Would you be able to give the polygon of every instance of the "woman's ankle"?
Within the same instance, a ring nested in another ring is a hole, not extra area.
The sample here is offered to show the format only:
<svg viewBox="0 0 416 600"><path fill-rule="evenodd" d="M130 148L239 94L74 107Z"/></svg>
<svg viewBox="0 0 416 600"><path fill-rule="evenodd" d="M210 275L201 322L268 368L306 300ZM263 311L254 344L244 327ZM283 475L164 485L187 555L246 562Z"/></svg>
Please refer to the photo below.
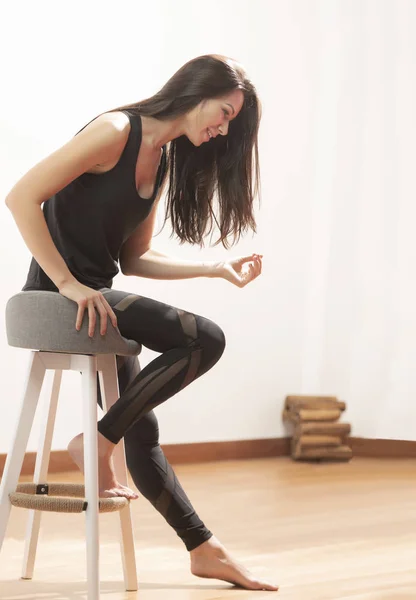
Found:
<svg viewBox="0 0 416 600"><path fill-rule="evenodd" d="M111 457L116 445L106 438L99 432L98 433L98 453L99 457L103 458L107 458Z"/></svg>
<svg viewBox="0 0 416 600"><path fill-rule="evenodd" d="M224 547L222 545L219 541L213 534L209 539L203 542L197 547L190 551L190 555L196 557L204 554L209 553L216 549L220 549Z"/></svg>

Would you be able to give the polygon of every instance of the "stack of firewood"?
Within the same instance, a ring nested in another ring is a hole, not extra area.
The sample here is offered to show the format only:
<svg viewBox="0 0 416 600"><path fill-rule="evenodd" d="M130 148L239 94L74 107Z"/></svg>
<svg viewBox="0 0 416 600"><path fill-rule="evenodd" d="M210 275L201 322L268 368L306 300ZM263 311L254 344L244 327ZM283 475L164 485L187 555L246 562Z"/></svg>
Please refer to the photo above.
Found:
<svg viewBox="0 0 416 600"><path fill-rule="evenodd" d="M350 460L352 456L352 450L347 444L347 438L351 431L351 424L338 422L342 412L346 409L346 404L335 397L325 396L308 396L304 395L298 396L291 395L286 397L283 414L283 419L291 422L295 428L291 441L291 454L293 459L298 460L334 459L341 460Z"/></svg>

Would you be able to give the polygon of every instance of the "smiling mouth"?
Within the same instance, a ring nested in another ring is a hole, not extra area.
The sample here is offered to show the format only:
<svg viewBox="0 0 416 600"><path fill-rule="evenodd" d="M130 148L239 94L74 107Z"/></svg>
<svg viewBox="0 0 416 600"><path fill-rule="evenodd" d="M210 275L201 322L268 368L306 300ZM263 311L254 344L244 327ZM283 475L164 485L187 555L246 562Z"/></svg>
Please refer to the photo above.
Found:
<svg viewBox="0 0 416 600"><path fill-rule="evenodd" d="M210 140L212 137L213 139L213 136L208 127L207 130Z"/></svg>

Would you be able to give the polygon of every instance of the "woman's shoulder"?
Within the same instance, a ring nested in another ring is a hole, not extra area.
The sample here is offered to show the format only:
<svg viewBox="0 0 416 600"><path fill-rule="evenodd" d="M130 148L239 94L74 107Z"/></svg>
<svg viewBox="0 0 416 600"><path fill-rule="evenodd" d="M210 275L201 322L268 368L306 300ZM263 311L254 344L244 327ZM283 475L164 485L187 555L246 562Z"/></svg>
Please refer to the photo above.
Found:
<svg viewBox="0 0 416 600"><path fill-rule="evenodd" d="M129 131L131 126L129 113L128 115L127 111L116 111L106 112L99 115L94 119L98 126L106 124L107 128L109 125L115 129L116 131L123 132Z"/></svg>
<svg viewBox="0 0 416 600"><path fill-rule="evenodd" d="M117 153L123 149L129 137L131 129L131 123L128 115L121 111L101 113L83 127L76 135L77 139L81 137L85 140L94 140L97 144L108 148L110 163L113 158L113 153Z"/></svg>

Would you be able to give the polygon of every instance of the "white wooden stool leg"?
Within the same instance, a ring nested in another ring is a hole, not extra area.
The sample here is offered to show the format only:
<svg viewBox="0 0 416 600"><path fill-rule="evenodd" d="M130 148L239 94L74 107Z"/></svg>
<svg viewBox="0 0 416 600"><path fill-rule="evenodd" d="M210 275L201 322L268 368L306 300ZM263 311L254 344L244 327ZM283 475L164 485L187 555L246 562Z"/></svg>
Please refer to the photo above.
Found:
<svg viewBox="0 0 416 600"><path fill-rule="evenodd" d="M130 503L125 508L120 511L120 527L121 525L120 538L121 550L124 578L126 591L136 591L138 587L132 520ZM119 393L116 358L115 355L101 355L97 358L98 362L99 378L104 411L107 411L116 401L119 397ZM125 455L124 441L122 439L117 445L113 455L115 472L117 480L123 485L128 485L128 479Z"/></svg>
<svg viewBox="0 0 416 600"><path fill-rule="evenodd" d="M83 406L84 426L84 449L85 497L87 502L86 519L87 559L88 600L99 600L99 503L98 471L97 424L97 364L95 355L83 357L86 364L82 369Z"/></svg>
<svg viewBox="0 0 416 600"><path fill-rule="evenodd" d="M46 396L43 410L35 469L33 481L38 484L46 482L53 436L58 400L62 376L62 370L55 370L53 379L51 392ZM26 542L22 574L22 579L31 579L33 575L42 511L29 510L29 514L26 537Z"/></svg>
<svg viewBox="0 0 416 600"><path fill-rule="evenodd" d="M38 352L31 352L28 371L24 390L24 394L17 425L14 435L13 441L7 458L0 488L0 550L4 539L11 506L9 498L9 494L16 489L19 478L30 433L32 426L45 373L45 368Z"/></svg>

